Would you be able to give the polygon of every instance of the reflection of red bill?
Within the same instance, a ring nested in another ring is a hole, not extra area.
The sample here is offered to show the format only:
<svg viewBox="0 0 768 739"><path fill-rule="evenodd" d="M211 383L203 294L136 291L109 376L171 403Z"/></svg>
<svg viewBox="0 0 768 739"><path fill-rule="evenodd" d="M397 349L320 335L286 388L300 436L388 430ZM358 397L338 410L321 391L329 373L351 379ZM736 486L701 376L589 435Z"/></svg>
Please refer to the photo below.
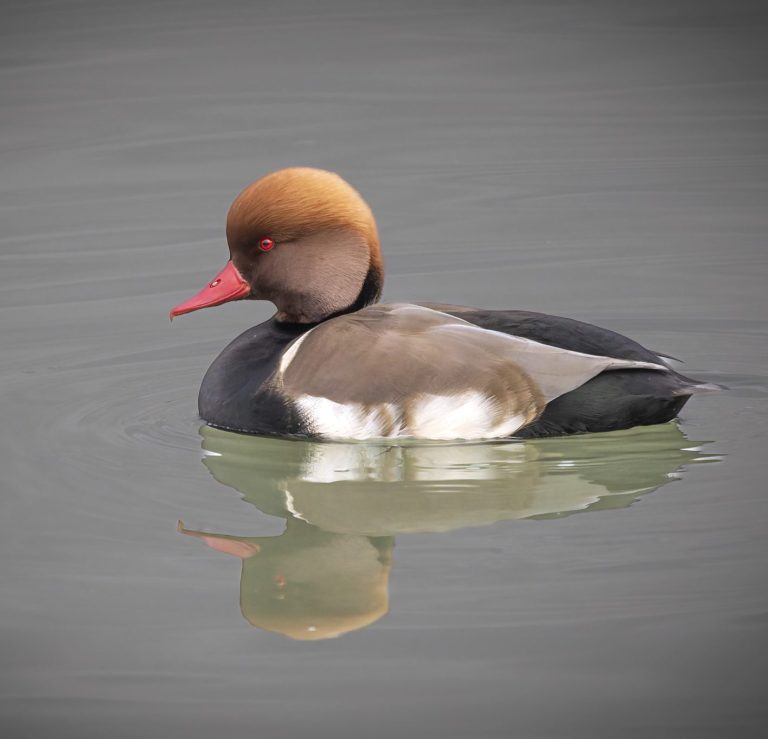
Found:
<svg viewBox="0 0 768 739"><path fill-rule="evenodd" d="M186 529L180 519L176 527L179 532L202 540L211 548L237 557L241 559L246 559L259 553L261 549L258 543L246 541L231 536L214 534Z"/></svg>
<svg viewBox="0 0 768 739"><path fill-rule="evenodd" d="M247 296L251 291L250 286L230 260L226 265L205 288L191 298L174 307L170 312L171 321L174 317L203 308L218 305Z"/></svg>

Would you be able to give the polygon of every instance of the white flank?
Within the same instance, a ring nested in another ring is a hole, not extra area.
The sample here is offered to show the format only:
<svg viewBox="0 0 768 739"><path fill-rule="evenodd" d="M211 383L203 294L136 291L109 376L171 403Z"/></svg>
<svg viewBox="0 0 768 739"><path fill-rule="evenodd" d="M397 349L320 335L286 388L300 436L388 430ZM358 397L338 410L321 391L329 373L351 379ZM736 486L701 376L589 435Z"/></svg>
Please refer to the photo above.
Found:
<svg viewBox="0 0 768 739"><path fill-rule="evenodd" d="M488 398L475 391L468 391L452 396L426 395L416 403L413 413L413 434L420 437L441 440L460 438L483 438L488 432L492 415L492 405Z"/></svg>
<svg viewBox="0 0 768 739"><path fill-rule="evenodd" d="M493 399L477 391L467 391L450 396L434 395L426 395L415 404L412 427L408 430L413 437L440 440L496 438L509 436L523 425L524 417L517 415L505 419L500 423L494 423L495 403Z"/></svg>
<svg viewBox="0 0 768 739"><path fill-rule="evenodd" d="M338 403L322 397L303 395L296 400L297 406L314 433L330 439L348 439L363 440L375 438L387 438L406 437L439 440L500 438L508 437L524 425L525 417L520 414L509 417L498 423L494 423L495 410L494 400L476 391L468 391L449 396L426 395L410 403L410 425L406 427L388 428L380 413L382 405L391 418L401 417L401 409L394 404L383 404L368 411L359 403Z"/></svg>
<svg viewBox="0 0 768 739"><path fill-rule="evenodd" d="M330 439L351 439L362 440L374 438L399 436L400 429L394 429L394 433L387 434L378 409L365 411L360 403L337 403L326 398L307 395L302 395L295 401L301 413L305 417L313 432ZM380 404L379 408L384 405L396 418L396 407L392 404Z"/></svg>

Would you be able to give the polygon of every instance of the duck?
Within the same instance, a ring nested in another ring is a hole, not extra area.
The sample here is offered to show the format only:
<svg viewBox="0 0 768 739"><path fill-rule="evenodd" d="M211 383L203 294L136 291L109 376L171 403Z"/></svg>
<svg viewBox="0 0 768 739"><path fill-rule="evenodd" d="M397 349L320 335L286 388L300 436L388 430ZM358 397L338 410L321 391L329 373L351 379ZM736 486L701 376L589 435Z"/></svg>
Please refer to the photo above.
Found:
<svg viewBox="0 0 768 739"><path fill-rule="evenodd" d="M230 256L225 266L200 292L171 309L170 318L237 300L267 300L277 308L272 318L241 333L221 351L205 373L198 396L199 417L212 427L245 434L325 440L413 439L434 441L527 438L605 432L671 421L693 394L711 391L717 387L681 375L667 358L618 333L575 319L522 310L492 310L440 303L381 303L384 267L375 217L360 193L336 173L308 167L293 167L273 172L246 186L233 201L226 219L226 236Z"/></svg>

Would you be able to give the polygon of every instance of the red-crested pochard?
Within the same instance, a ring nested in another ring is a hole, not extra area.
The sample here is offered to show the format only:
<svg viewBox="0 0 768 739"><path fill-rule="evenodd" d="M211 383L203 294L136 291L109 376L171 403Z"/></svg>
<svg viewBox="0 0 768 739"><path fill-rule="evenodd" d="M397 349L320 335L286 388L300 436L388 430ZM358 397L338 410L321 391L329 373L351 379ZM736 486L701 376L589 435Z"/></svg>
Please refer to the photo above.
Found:
<svg viewBox="0 0 768 739"><path fill-rule="evenodd" d="M401 438L442 439L482 439L544 436L613 430L670 421L693 393L714 388L674 372L661 357L616 332L567 318L517 310L494 311L444 304L380 304L383 266L374 215L359 193L335 173L309 168L290 168L271 173L242 190L229 209L226 231L231 260L201 292L172 309L171 317L238 299L270 300L278 309L273 318L244 332L223 350L206 373L199 394L199 415L213 427L254 434L342 439Z"/></svg>

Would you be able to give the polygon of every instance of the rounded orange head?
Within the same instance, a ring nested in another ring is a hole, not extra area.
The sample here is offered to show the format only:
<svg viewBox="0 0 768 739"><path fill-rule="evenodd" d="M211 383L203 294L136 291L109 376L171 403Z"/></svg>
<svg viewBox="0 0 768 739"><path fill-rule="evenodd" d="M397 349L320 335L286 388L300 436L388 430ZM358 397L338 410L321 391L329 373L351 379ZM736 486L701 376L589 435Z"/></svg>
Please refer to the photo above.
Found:
<svg viewBox="0 0 768 739"><path fill-rule="evenodd" d="M246 187L233 202L228 214L226 230L231 257L225 268L197 295L174 308L170 317L237 299L266 299L276 304L278 320L305 323L317 322L336 314L358 309L379 299L383 280L383 268L375 220L369 207L357 191L335 173L311 168L289 168L272 173Z"/></svg>

